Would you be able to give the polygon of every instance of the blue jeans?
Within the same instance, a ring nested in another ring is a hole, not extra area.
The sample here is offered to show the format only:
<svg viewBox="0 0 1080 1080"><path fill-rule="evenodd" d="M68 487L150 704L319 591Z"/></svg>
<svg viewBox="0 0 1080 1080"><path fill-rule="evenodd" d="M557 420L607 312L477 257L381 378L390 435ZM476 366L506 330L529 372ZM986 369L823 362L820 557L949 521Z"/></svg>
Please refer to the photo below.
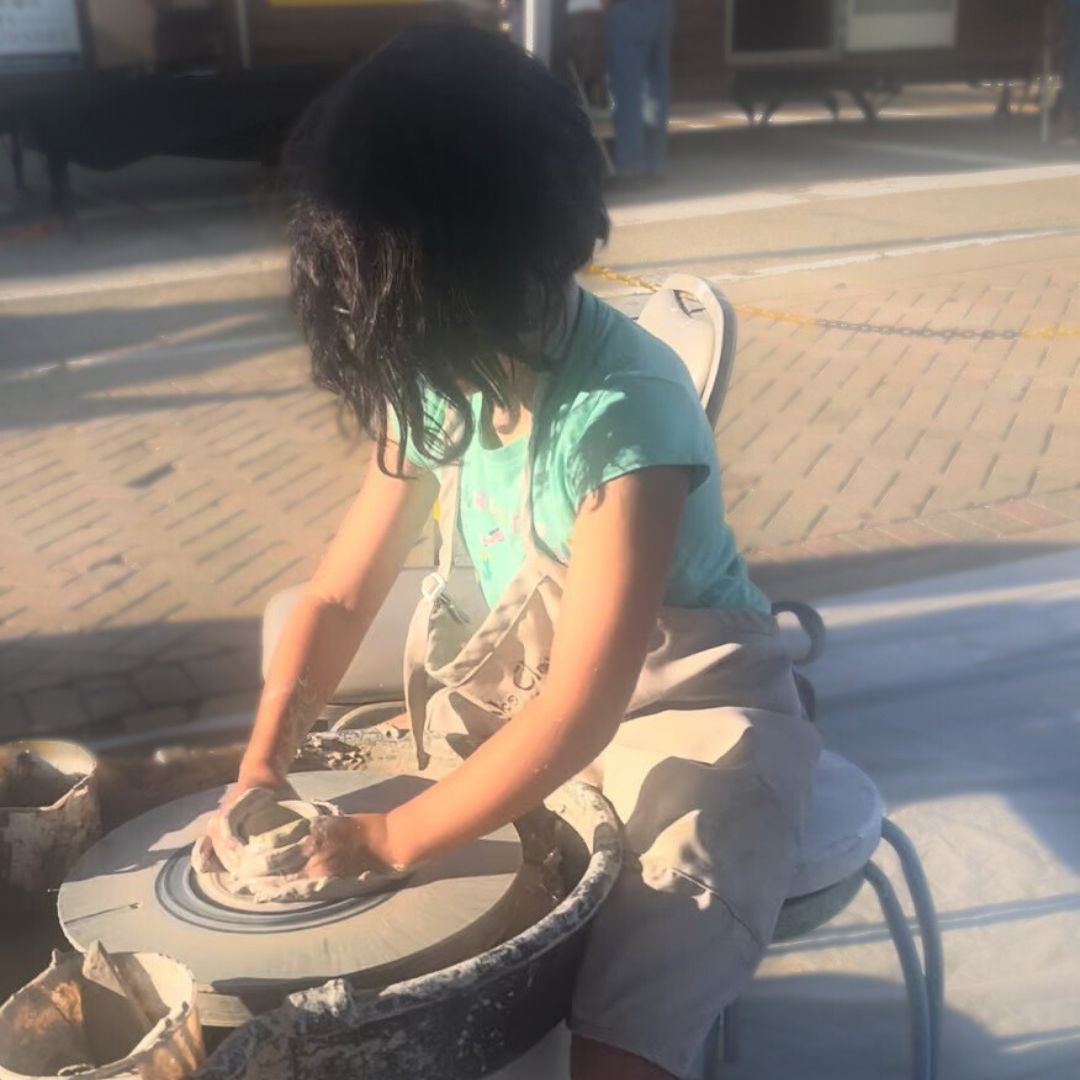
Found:
<svg viewBox="0 0 1080 1080"><path fill-rule="evenodd" d="M670 53L675 0L613 0L607 16L608 77L613 106L617 173L626 176L663 173L666 161L666 133L670 99ZM646 118L646 94L651 104Z"/></svg>

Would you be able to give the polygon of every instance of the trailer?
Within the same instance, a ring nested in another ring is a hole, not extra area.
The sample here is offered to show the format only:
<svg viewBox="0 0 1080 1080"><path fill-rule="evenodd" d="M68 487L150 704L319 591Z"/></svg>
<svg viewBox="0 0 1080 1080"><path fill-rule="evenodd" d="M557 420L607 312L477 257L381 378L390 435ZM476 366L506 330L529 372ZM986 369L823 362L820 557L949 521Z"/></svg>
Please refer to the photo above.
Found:
<svg viewBox="0 0 1080 1080"><path fill-rule="evenodd" d="M1031 83L1043 75L1045 35L1048 17L1052 22L1062 0L679 0L672 61L675 101L736 101L751 119L768 117L783 100L816 96L827 103L840 92L851 94L869 120L876 117L873 94L897 92L906 85L937 83Z"/></svg>

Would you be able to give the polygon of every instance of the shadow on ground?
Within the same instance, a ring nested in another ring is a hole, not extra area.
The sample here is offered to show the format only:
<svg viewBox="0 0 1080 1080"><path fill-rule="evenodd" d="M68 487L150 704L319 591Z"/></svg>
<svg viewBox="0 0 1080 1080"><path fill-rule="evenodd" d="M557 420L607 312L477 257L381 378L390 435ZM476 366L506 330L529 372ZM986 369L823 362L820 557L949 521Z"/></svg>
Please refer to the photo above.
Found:
<svg viewBox="0 0 1080 1080"><path fill-rule="evenodd" d="M155 622L70 634L39 633L0 643L0 738L39 734L110 736L146 732L204 717L217 699L254 701L261 681L259 622L250 618Z"/></svg>
<svg viewBox="0 0 1080 1080"><path fill-rule="evenodd" d="M240 383L226 376L220 381L215 377L234 365L301 344L284 300L277 296L250 299L180 303L145 308L111 307L64 313L0 314L0 429L32 429L159 410L183 410L214 403L276 398L310 391L303 357L288 357L284 368L260 387L255 376ZM169 392L174 379L185 384Z"/></svg>
<svg viewBox="0 0 1080 1080"><path fill-rule="evenodd" d="M912 1075L908 1052L907 1008L901 985L873 978L823 973L758 978L742 1002L742 1054L740 1063L722 1073L733 1080L863 1080L905 1080ZM955 1080L1031 1080L1066 1080L1074 1075L1079 1027L1027 1032L1013 1039L995 1034L966 1014L945 1005L940 1076Z"/></svg>
<svg viewBox="0 0 1080 1080"><path fill-rule="evenodd" d="M755 562L752 551L748 556L752 577L772 600L789 599L812 601L826 597L841 596L867 589L918 581L971 569L986 568L1067 550L1073 545L1066 543L1016 540L976 543L947 543L916 548L900 547L815 558L803 558L780 562Z"/></svg>

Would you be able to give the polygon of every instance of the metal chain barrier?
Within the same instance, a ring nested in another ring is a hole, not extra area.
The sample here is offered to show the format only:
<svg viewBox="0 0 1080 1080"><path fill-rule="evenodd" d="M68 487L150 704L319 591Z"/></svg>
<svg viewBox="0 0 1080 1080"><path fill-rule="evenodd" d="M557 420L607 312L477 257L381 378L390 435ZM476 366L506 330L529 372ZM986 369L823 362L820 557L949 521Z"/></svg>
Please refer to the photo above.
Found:
<svg viewBox="0 0 1080 1080"><path fill-rule="evenodd" d="M938 328L885 325L828 318L755 305L737 303L732 305L739 315L792 325L845 332L939 340L946 343L956 340L969 341L985 341L1048 340L1080 336L1080 325L1061 325L1027 329L979 329L959 327ZM590 264L586 272L593 276L651 293L659 291L660 285L641 277L627 274L599 264Z"/></svg>

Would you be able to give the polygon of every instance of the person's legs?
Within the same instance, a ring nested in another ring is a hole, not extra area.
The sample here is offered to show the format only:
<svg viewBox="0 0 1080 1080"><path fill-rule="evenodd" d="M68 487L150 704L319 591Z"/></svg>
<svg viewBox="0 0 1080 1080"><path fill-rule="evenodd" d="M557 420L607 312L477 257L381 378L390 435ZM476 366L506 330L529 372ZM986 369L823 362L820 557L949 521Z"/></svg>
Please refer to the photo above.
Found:
<svg viewBox="0 0 1080 1080"><path fill-rule="evenodd" d="M1063 105L1070 110L1080 110L1080 0L1069 0L1066 11L1065 55L1061 99Z"/></svg>
<svg viewBox="0 0 1080 1080"><path fill-rule="evenodd" d="M646 74L646 88L650 104L644 130L644 165L647 172L660 177L666 169L667 128L670 105L670 56L674 17L674 0L651 0L653 22Z"/></svg>
<svg viewBox="0 0 1080 1080"><path fill-rule="evenodd" d="M640 176L644 171L644 128L642 107L648 39L643 33L642 14L647 0L615 0L607 15L607 56L609 87L613 103L613 123L615 135L615 156L617 173L624 177Z"/></svg>
<svg viewBox="0 0 1080 1080"><path fill-rule="evenodd" d="M566 19L566 39L567 57L572 65L587 105L601 106L606 103L605 86L605 68L603 54L605 29L603 13L585 10L569 14Z"/></svg>
<svg viewBox="0 0 1080 1080"><path fill-rule="evenodd" d="M571 1048L571 1080L674 1080L673 1075L633 1054L591 1039L574 1035Z"/></svg>
<svg viewBox="0 0 1080 1080"><path fill-rule="evenodd" d="M627 718L600 759L603 792L623 824L625 858L621 873L593 921L571 1001L569 1027L575 1040L573 1080L639 1076L646 1080L692 1076L720 1014L740 996L767 947L791 879L820 740L817 730L804 719L786 653L776 635L746 635L746 641L735 642L711 675L715 708L660 711Z"/></svg>

